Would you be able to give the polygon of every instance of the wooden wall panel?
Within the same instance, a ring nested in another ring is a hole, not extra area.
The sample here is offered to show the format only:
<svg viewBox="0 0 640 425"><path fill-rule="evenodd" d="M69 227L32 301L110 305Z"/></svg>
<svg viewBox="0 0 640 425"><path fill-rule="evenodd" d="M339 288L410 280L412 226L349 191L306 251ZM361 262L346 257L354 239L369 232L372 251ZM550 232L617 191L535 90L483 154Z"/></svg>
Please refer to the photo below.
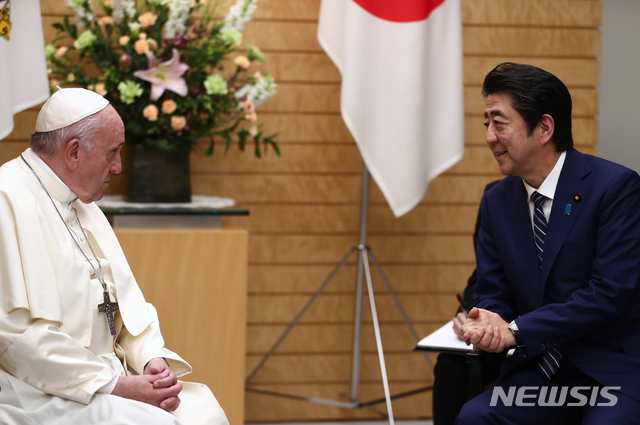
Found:
<svg viewBox="0 0 640 425"><path fill-rule="evenodd" d="M261 422L298 421L302 418L324 418L328 420L341 421L361 419L383 419L383 415L375 413L376 411L385 412L384 404L375 405L372 409L347 409L309 403L305 401L286 399L286 404L282 402L283 398L264 394L247 393L247 422ZM324 384L320 383L306 384L259 385L260 389L296 395L301 395L347 401L346 395L350 393L350 387L349 382ZM414 418L423 417L425 412L431 412L431 392L423 392L416 395L394 401L394 412L404 412L405 417ZM362 401L378 400L384 397L382 386L378 383L363 382L359 388ZM430 384L430 380L425 380L419 383L390 382L390 390L392 394L397 394L420 389Z"/></svg>
<svg viewBox="0 0 640 425"><path fill-rule="evenodd" d="M281 173L285 172L312 173L361 173L362 161L357 146L352 143L329 146L317 144L293 144L286 146L286 155L279 157L272 153L261 160L250 157L235 149L231 150L225 155L215 156L211 158L198 155L192 155L192 173L199 174L227 172L257 173ZM484 145L468 146L463 159L446 173L448 174L467 174L471 173L488 174L495 172L495 161L490 150ZM221 151L225 148L220 146Z"/></svg>
<svg viewBox="0 0 640 425"><path fill-rule="evenodd" d="M228 225L249 229L249 246L247 372L252 368L357 240L359 221L361 158L352 137L339 115L340 75L315 38L321 0L261 0L254 21L246 25L244 42L256 44L265 52L264 66L278 81L278 96L257 110L265 133L277 133L283 156L278 159L271 151L263 161L233 149L225 155L219 144L213 157L192 156L192 180L194 193L232 197L252 211L250 216L225 219ZM479 93L485 74L500 62L513 61L533 64L551 71L568 85L574 100L574 142L581 151L595 153L597 130L601 5L600 0L462 0L465 98L465 140L467 147L464 158L430 185L420 205L400 219L394 217L374 182L370 200L369 243L422 336L449 320L456 307L454 293L462 291L474 266L471 236L483 187L501 176L485 142L483 120L484 105ZM256 378L262 389L338 399L341 393L348 393L353 304L356 267L353 258L345 265L305 320L278 352L267 370ZM374 272L373 281L382 321L383 342L388 346L392 393L428 386L432 379L423 357L411 351L414 340L399 317L381 279ZM349 410L249 392L246 399L246 421L253 422L379 418L371 410ZM5 162L24 149L34 128L38 107L16 115L14 132L0 143L0 161ZM365 366L362 377L362 400L381 397L370 323L365 323ZM395 415L403 419L431 416L430 392L394 401ZM46 42L56 37L51 25L69 11L60 0L40 0ZM126 172L113 178L109 193L122 193L126 187ZM417 375L407 374L408 365L422 371Z"/></svg>
<svg viewBox="0 0 640 425"><path fill-rule="evenodd" d="M266 323L281 324L290 323L310 298L306 295L279 295L253 295L248 301L248 323ZM448 316L456 310L457 300L448 294L441 295L431 294L412 294L408 295L397 295L408 315L416 321L428 321L437 322L442 315ZM302 322L323 323L350 323L353 319L354 294L345 295L339 294L323 294L304 317ZM403 318L393 303L391 296L380 290L375 296L379 320L383 322L401 322ZM365 308L364 320L371 320L371 315Z"/></svg>
<svg viewBox="0 0 640 425"><path fill-rule="evenodd" d="M233 198L242 204L282 203L287 205L294 203L309 203L330 204L351 203L357 205L360 198L361 182L360 174L283 174L212 174L192 176L192 189L195 193L208 194ZM486 184L501 177L497 169L496 172L485 176L458 176L444 175L431 182L422 203L478 203ZM370 202L374 204L386 203L378 187L372 184Z"/></svg>
<svg viewBox="0 0 640 425"><path fill-rule="evenodd" d="M344 324L315 324L301 323L284 342L277 352L281 354L300 354L321 353L329 351L345 353L351 351L353 340L353 328L352 323ZM392 353L401 354L413 348L413 345L407 345L407 340L411 339L410 329L403 323L380 323L381 338L384 342L385 353ZM268 351L272 346L268 341L276 341L285 330L287 325L270 325L266 324L258 325L249 324L247 338L258 341L253 348L256 352L248 352L250 356ZM364 322L363 327L363 352L375 353L376 349L373 326L371 322ZM437 329L437 325L431 323L425 324L417 320L413 323L419 335L425 335ZM254 359L248 370L252 371L257 363Z"/></svg>
<svg viewBox="0 0 640 425"><path fill-rule="evenodd" d="M289 383L306 383L310 382L329 383L341 381L350 376L351 368L351 356L347 354L334 354L330 355L318 354L294 355L285 354L273 357L265 366L262 373L256 377L256 384L261 384L278 382ZM404 353L393 353L387 352L385 356L388 374L397 376L399 381L413 381L417 375L425 380L432 377L431 369L423 356L419 352L407 357ZM372 353L364 353L361 359L361 374L370 378L365 382L376 382L381 380L380 368L376 351ZM250 354L247 358L247 373L252 370L252 366L261 360Z"/></svg>
<svg viewBox="0 0 640 425"><path fill-rule="evenodd" d="M272 205L262 205L259 210L252 214L252 219L248 224L249 231L253 233L270 233L274 234L287 233L317 234L330 233L345 233L356 234L359 229L359 207L355 205L286 205L274 204ZM376 230L370 234L416 233L460 233L466 235L472 230L477 214L477 207L473 205L421 205L417 207L414 214L408 215L395 219L389 208L383 205L371 205L369 212L369 221L371 228ZM243 217L230 217L224 221L233 225L242 225Z"/></svg>
<svg viewBox="0 0 640 425"><path fill-rule="evenodd" d="M514 2L510 0L463 0L462 15L463 22L468 25L499 26L503 25L516 26L565 27L598 27L600 23L602 8L599 1L569 1L545 0Z"/></svg>
<svg viewBox="0 0 640 425"><path fill-rule="evenodd" d="M397 294L424 293L447 293L452 294L463 289L466 285L467 279L475 266L475 262L451 262L435 264L386 264L383 269L387 278L393 285L394 290ZM328 277L337 264L263 264L254 263L249 270L249 281L253 283L249 289L250 295L269 294L303 294L312 295ZM356 279L356 265L348 262L335 277L326 289L326 293L352 293ZM377 273L373 273L372 278L374 291L387 291Z"/></svg>
<svg viewBox="0 0 640 425"><path fill-rule="evenodd" d="M453 258L466 262L474 262L473 244L469 244L467 235L432 234L428 235L411 233L412 234L384 235L370 234L368 242L380 262L406 263L446 262ZM308 235L270 234L256 234L250 243L249 252L250 258L259 263L309 263L313 262L338 263L347 251L354 243L354 235L327 235L323 234L312 237Z"/></svg>
<svg viewBox="0 0 640 425"><path fill-rule="evenodd" d="M599 74L600 64L597 58L577 58L573 57L565 58L541 57L535 57L522 54L515 56L497 56L491 55L465 56L464 65L464 77L465 85L474 85L481 86L487 73L498 64L507 61L512 61L529 64L543 68L556 75L569 87L589 87L593 88L599 84Z"/></svg>
<svg viewBox="0 0 640 425"><path fill-rule="evenodd" d="M597 86L599 79L599 60L592 58L573 57L567 58L562 57L558 58L527 56L521 54L516 57L512 56L479 56L467 55L464 59L464 74L465 84L481 86L484 76L497 64L508 60L531 64L548 70L558 76L569 87L590 87ZM328 57L322 52L304 52L270 51L265 53L264 65L268 67L269 72L280 82L340 83L340 73Z"/></svg>

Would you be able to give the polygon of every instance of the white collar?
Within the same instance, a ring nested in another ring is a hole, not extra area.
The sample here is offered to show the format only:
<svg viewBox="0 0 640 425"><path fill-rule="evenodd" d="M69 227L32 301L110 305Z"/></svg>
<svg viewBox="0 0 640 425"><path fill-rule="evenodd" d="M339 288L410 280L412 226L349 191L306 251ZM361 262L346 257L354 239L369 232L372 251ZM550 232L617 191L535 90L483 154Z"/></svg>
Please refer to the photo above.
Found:
<svg viewBox="0 0 640 425"><path fill-rule="evenodd" d="M55 180L66 188L68 189L68 187L46 163L38 154L29 148L28 150L31 155L38 163L44 170L48 172L50 176L52 176Z"/></svg>
<svg viewBox="0 0 640 425"><path fill-rule="evenodd" d="M566 156L566 151L563 151L557 161L553 169L545 179L538 189L536 189L524 181L524 179L522 180L528 195L527 200L531 200L531 195L536 191L551 200L553 200L560 175Z"/></svg>
<svg viewBox="0 0 640 425"><path fill-rule="evenodd" d="M52 197L62 203L72 203L77 197L61 180L41 158L29 148L21 155L33 169ZM33 172L25 164L20 164L26 166L28 174L33 175ZM19 162L23 162L19 159L18 157Z"/></svg>

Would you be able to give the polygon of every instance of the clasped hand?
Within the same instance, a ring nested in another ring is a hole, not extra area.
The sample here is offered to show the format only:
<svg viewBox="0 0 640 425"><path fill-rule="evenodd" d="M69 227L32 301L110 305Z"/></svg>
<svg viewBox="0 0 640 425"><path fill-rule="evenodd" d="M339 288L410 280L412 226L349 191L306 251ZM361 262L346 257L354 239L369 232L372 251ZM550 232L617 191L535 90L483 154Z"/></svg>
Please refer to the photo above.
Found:
<svg viewBox="0 0 640 425"><path fill-rule="evenodd" d="M484 351L496 353L502 352L505 348L516 344L515 338L512 333L508 328L508 323L503 320L498 314L482 309L474 307L468 314L466 319L462 325L461 331L462 335L462 340L468 345L472 344L476 347Z"/></svg>
<svg viewBox="0 0 640 425"><path fill-rule="evenodd" d="M180 403L179 394L182 390L182 386L177 377L171 370L166 362L163 358L155 358L148 362L144 370L143 375L137 375L120 377L112 394L150 404L168 411L173 411L177 409Z"/></svg>

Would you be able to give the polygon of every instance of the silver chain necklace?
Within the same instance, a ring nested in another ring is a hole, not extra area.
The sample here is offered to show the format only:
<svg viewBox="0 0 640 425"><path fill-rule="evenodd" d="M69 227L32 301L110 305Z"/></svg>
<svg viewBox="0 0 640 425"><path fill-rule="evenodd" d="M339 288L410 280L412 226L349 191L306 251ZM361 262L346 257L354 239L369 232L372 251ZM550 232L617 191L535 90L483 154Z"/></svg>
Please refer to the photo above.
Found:
<svg viewBox="0 0 640 425"><path fill-rule="evenodd" d="M91 245L78 216L76 215L76 220L89 247L98 265L98 271L94 266L80 246L56 205L55 202L36 172L21 154L21 158L32 172L52 203L53 206L69 233L75 245L87 261L93 270L103 288L103 296L104 302L98 305L98 310L106 315L111 335L116 335L115 323L113 313L119 310L119 305L110 301L110 298L100 262Z"/></svg>

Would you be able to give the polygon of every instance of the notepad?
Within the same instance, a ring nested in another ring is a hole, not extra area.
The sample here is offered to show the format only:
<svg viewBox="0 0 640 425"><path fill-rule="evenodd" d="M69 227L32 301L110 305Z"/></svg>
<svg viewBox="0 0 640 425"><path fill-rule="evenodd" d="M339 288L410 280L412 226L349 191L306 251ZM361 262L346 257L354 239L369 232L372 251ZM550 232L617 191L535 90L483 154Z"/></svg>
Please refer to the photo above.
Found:
<svg viewBox="0 0 640 425"><path fill-rule="evenodd" d="M449 352L454 352L462 354L472 351L473 347L472 345L468 346L457 337L453 329L453 319L440 328L426 337L419 341L414 350L428 351Z"/></svg>

